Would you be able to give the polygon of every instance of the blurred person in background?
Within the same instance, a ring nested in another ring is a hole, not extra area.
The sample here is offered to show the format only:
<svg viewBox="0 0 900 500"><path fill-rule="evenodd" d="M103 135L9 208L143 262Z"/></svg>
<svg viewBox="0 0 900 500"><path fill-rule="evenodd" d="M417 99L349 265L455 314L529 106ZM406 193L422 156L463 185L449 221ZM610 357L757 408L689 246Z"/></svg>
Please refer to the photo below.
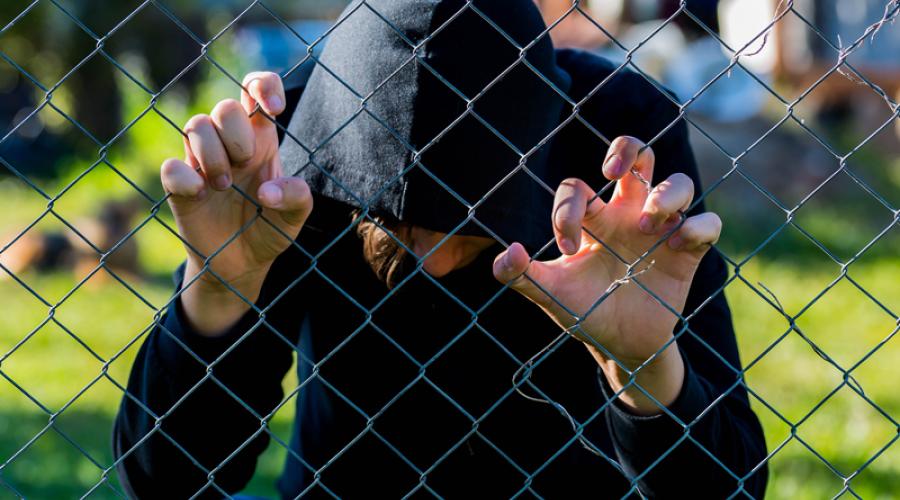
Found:
<svg viewBox="0 0 900 500"><path fill-rule="evenodd" d="M683 103L703 91L687 108L688 113L722 123L742 121L759 114L767 96L766 90L755 79L767 81L774 59L774 41L765 47L760 39L745 53L757 52L754 56L742 58L741 63L755 72L755 78L736 67L723 78L718 75L730 64L733 53L723 47L723 42L735 49L742 47L767 27L774 15L774 4L752 0L688 0L681 11L681 2L677 0L645 0L626 2L620 0L580 1L575 11L571 0L538 0L538 4L547 25L559 22L550 32L556 46L577 48L591 51L631 69L635 68L665 85L672 93L671 98ZM603 29L616 39L613 43ZM722 41L711 35L721 36Z"/></svg>
<svg viewBox="0 0 900 500"><path fill-rule="evenodd" d="M41 272L68 271L80 277L90 275L100 264L121 279L132 280L145 276L140 264L137 241L129 236L132 230L132 223L141 208L140 199L133 197L125 199L105 201L92 216L72 221L79 234L67 228L52 230L33 229L21 234L17 232L1 236L0 243L10 246L0 253L0 263L6 270L0 276L0 281L11 279L22 272L33 270ZM98 272L89 280L89 286L98 286L112 278L108 273Z"/></svg>
<svg viewBox="0 0 900 500"><path fill-rule="evenodd" d="M680 0L640 0L628 2L624 0L581 0L573 10L573 0L536 0L546 23L550 25L560 20L558 24L550 31L555 46L587 49L592 50L600 48L608 44L610 40L603 30L616 37L626 33L630 26L647 21L665 19L673 15L680 7ZM718 32L717 8L720 0L687 0L686 9L709 28L712 32ZM704 36L708 33L693 20L681 13L674 21L690 38Z"/></svg>
<svg viewBox="0 0 900 500"><path fill-rule="evenodd" d="M186 123L185 158L164 161L160 175L188 255L175 277L178 293L136 357L113 435L120 479L132 497L220 497L245 489L268 442L267 419L285 402L282 384L297 351L298 390L293 435L278 488L281 496L401 496L423 487L444 496L510 497L529 487L536 495L622 497L635 487L648 497L762 497L767 482L765 441L738 375L741 366L728 306L720 290L728 274L722 257L710 249L722 229L718 217L691 202L700 185L685 126L676 107L640 75L620 71L580 107L592 130L573 120L558 90L580 101L617 67L597 55L553 47L549 36L538 40L525 56L542 78L521 64L504 73L520 52L477 14L462 1L371 0L370 10L351 5L323 52L310 77L285 90L276 73L250 73L239 101L227 99ZM531 0L492 0L473 3L521 46L533 41L546 27ZM563 341L531 367L521 387L561 406L541 405L513 393L511 380L525 361L542 352L557 335ZM631 262L652 248L637 277L656 297L625 277L628 269L612 252ZM398 33L418 43L452 20L425 43L422 63L408 64L412 47ZM672 339L683 327L668 306L689 319L690 332ZM568 417L585 424L580 443ZM596 200L595 193L611 181L615 187ZM456 93L482 96L471 105ZM553 197L532 176L557 189ZM651 149L642 142L658 136Z"/></svg>

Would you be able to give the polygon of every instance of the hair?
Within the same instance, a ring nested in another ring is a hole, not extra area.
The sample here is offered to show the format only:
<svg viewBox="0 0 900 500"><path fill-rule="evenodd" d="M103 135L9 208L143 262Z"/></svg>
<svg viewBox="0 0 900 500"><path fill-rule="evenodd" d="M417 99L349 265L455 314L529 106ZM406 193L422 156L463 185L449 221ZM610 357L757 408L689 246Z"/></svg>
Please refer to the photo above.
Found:
<svg viewBox="0 0 900 500"><path fill-rule="evenodd" d="M412 244L411 234L412 226L408 223L383 217L369 215L363 216L360 210L355 210L352 217L354 222L361 218L358 223L356 233L363 243L363 254L364 258L378 278L390 288L394 287L399 281L411 271L409 267L410 259L406 249Z"/></svg>

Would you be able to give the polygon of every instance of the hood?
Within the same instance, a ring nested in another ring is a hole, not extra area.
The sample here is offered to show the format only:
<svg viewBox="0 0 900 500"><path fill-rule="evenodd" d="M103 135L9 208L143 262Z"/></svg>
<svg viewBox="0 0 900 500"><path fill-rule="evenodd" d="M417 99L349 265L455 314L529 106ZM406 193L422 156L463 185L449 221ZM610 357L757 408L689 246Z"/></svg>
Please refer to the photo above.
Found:
<svg viewBox="0 0 900 500"><path fill-rule="evenodd" d="M447 233L497 236L506 242L519 241L532 251L549 241L552 194L535 179L546 179L548 146L541 143L560 122L563 100L556 91L567 92L571 79L557 64L549 35L538 38L546 27L532 0L369 0L350 3L325 39L326 44L292 118L281 151L286 173L303 177L315 193L382 215Z"/></svg>

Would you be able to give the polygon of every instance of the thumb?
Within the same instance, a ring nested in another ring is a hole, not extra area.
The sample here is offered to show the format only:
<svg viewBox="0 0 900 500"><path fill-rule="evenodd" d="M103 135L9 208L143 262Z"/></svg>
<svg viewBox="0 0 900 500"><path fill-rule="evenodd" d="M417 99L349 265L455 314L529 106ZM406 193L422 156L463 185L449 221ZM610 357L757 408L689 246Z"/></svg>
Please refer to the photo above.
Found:
<svg viewBox="0 0 900 500"><path fill-rule="evenodd" d="M550 270L545 263L538 261L532 261L524 247L519 243L513 243L504 251L497 255L493 264L493 273L496 279L517 291L533 302L545 308L553 308L554 300L551 295L553 292L549 278Z"/></svg>
<svg viewBox="0 0 900 500"><path fill-rule="evenodd" d="M313 200L309 187L303 179L296 177L279 177L262 183L259 187L257 197L262 205L277 212L285 223L294 228L302 226L311 212L313 205Z"/></svg>

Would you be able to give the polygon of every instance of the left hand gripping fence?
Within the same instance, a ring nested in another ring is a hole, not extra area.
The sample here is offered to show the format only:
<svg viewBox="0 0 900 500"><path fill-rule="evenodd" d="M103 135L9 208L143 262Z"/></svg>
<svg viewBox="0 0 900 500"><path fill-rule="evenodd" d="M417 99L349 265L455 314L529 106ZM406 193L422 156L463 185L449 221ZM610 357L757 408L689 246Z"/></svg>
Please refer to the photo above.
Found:
<svg viewBox="0 0 900 500"><path fill-rule="evenodd" d="M21 340L0 355L0 376L31 401L38 410L46 415L46 425L30 439L8 456L0 456L0 490L5 489L5 493L24 498L23 494L4 472L14 464L18 458L48 433L55 433L66 441L93 465L96 483L82 494L86 497L96 493L119 496L125 495L112 480L117 465L154 433L162 436L183 452L208 478L208 482L197 494L207 490L216 491L227 498L231 495L217 484L216 475L231 458L245 448L257 436L264 433L298 460L303 461L281 437L271 431L267 425L274 415L315 378L324 383L367 421L365 428L344 448L320 469L303 462L318 479L326 468L339 459L361 436L370 435L393 451L421 479L410 495L421 489L439 497L441 493L433 490L427 482L428 475L470 437L476 435L498 451L521 476L522 487L518 494L527 492L539 497L539 493L532 488L533 479L570 445L582 446L624 473L616 457L605 453L582 432L586 426L603 415L609 403L599 405L591 416L580 421L529 379L531 372L565 343L574 341L569 334L579 329L580 319L572 328L560 332L543 348L527 359L521 359L504 349L510 359L520 368L513 373L510 387L493 406L481 415L471 414L460 405L455 406L471 424L471 430L454 444L429 467L422 468L404 457L402 452L374 427L374 423L392 404L419 382L426 382L444 398L454 404L454 398L428 377L428 368L435 363L443 350L423 362L418 361L398 343L392 342L418 368L418 375L377 412L366 412L321 376L316 368L307 380L301 380L269 414L259 414L216 377L216 368L220 361L260 328L267 328L274 332L293 349L297 356L316 367L327 362L340 349L347 345L363 327L371 327L391 342L390 335L372 321L372 315L416 274L427 279L463 308L472 319L468 326L448 343L448 348L469 330L477 330L502 348L502 342L478 322L479 315L497 299L499 293L475 310L461 302L446 288L422 269L422 262L428 255L420 259L415 271L399 283L375 307L365 308L314 265L329 247L317 254L310 253L286 234L281 235L291 240L291 244L308 258L312 265L269 304L262 309L220 277L209 267L208 262L218 256L218 251L207 256L204 271L217 278L230 290L241 298L258 316L258 321L249 329L221 356L208 364L176 337L172 336L193 358L207 366L205 374L186 394L167 411L162 413L154 412L127 391L123 381L115 379L107 369L159 324L162 313L178 295L161 304L150 303L128 280L108 264L108 258L148 225L157 224L190 247L158 212L164 207L169 194L159 200L132 180L126 172L111 162L108 151L143 118L152 113L163 119L182 135L181 127L160 110L158 102L185 74L204 63L208 64L224 78L234 83L237 90L241 85L240 77L232 74L211 55L210 48L253 9L267 13L276 24L293 34L307 49L307 55L282 74L285 79L303 65L308 63L323 65L314 52L332 31L339 29L346 17L338 21L319 37L308 40L301 36L264 1L253 0L223 28L207 39L191 30L163 1L145 0L105 34L95 33L61 2L54 0L35 0L26 6L0 30L0 42L5 33L40 6L50 7L78 29L96 42L96 47L56 82L43 82L7 53L0 49L0 57L32 85L43 97L27 115L17 123L11 124L0 138L0 145L9 140L27 120L41 112L51 111L66 121L97 148L96 161L55 194L45 191L22 170L22 166L0 157L3 167L35 193L46 201L46 209L31 223L17 231L15 235L0 248L0 255L8 250L44 219L56 219L96 253L99 262L74 287L55 302L46 299L28 283L27 277L18 275L0 263L0 268L46 307L48 312L44 321L23 336ZM784 223L771 234L770 239L786 228L792 227L800 231L844 270L842 274L817 295L800 313L793 315L786 312L777 299L764 285L751 283L741 273L741 268L763 249L764 244L741 260L734 260L721 252L734 273L715 294L721 293L732 282L741 281L788 321L789 328L755 359L747 360L742 370L732 368L735 382L731 388L744 387L755 401L767 408L793 430L824 404L831 395L844 386L848 387L876 409L896 427L900 426L894 416L883 410L867 396L860 384L855 382L853 371L885 343L876 346L854 366L842 366L797 327L796 319L826 292L847 276L846 271L866 250L897 225L900 211L848 167L847 160L867 143L878 132L896 121L898 116L898 106L883 89L868 79L847 60L848 56L881 28L896 18L900 5L896 0L887 3L883 19L856 39L840 47L832 44L824 34L794 6L794 1L780 2L775 16L767 26L744 46L732 48L714 32L708 28L682 3L676 12L666 19L642 41L631 47L625 46L601 26L592 20L597 29L603 31L613 44L624 53L624 59L609 78L627 68L643 76L667 96L679 110L676 120L647 143L649 147L667 130L682 120L707 139L731 162L732 168L695 198L692 207L703 200L728 177L739 177L746 181L776 205L785 215ZM422 67L429 71L468 104L466 114L478 121L510 147L520 160L518 167L502 180L480 200L471 204L456 193L421 162L421 155L453 127L459 120L453 122L422 148L417 149L407 142L403 144L412 154L412 161L371 199L357 199L358 204L363 207L362 218L377 225L378 221L368 213L367 207L403 175L415 168L420 168L437 184L445 189L469 210L470 217L459 224L444 240L448 238L467 223L474 223L507 248L511 242L505 241L474 215L478 207L509 178L517 173L522 172L529 176L552 196L555 190L527 168L526 161L543 145L550 141L563 126L571 122L580 122L609 146L611 138L602 136L578 111L609 79L602 83L581 100L574 100L533 67L524 56L537 39L522 47L488 18L472 2L463 7L476 13L497 29L506 41L520 52L519 58L475 96L464 96L428 64L420 61ZM325 353L319 361L308 360L300 349L267 322L265 313L283 298L289 289L294 287L308 275L313 273L333 286L351 303L355 305L369 319L330 353ZM763 356L792 332L807 341L813 350L844 376L844 381L812 409L808 415L799 421L792 421L785 417L744 381L744 372L758 363ZM848 175L872 197L894 214L893 221L869 244L848 260L842 260L800 226L793 215L831 179L840 173ZM681 102L670 95L633 60L634 53L650 39L680 16L691 19L706 29L708 35L718 41L730 57L730 63L693 95ZM239 446L220 464L211 468L205 467L164 430L160 424L188 398L199 386L206 383L215 384L241 405L261 423L259 429ZM779 122L746 149L735 154L731 153L704 130L700 124L687 113L688 108L709 88L717 81L728 77L737 67L748 74L785 108L785 113ZM520 65L529 68L563 100L571 111L559 126L531 150L524 151L517 148L487 121L475 111L473 104L509 72ZM824 147L839 165L835 173L814 189L795 206L785 206L741 165L741 160L780 125L789 121L797 125ZM890 106L892 114L889 120L849 152L841 154L794 114L794 107L834 72L846 75L875 92ZM47 405L4 370L2 365L12 357L46 324L55 324L101 364L102 369L64 404L56 408ZM105 380L119 388L124 396L142 408L157 424L153 431L117 460L102 461L56 424L57 420L85 393L101 380ZM122 345L119 351L104 357L76 332L67 327L56 314L57 309L82 288L88 280L101 271L105 272L153 311L140 332ZM97 59L105 60L145 93L146 107L107 142L100 139L54 102L54 94L75 72L89 61ZM93 170L102 166L107 167L133 188L138 195L153 206L130 231L110 248L102 248L54 209L57 201ZM192 40L199 49L199 55L157 91L150 88L118 62L106 48L106 41L145 9L155 9ZM835 50L837 57L828 71L792 100L782 98L779 93L743 64L742 59L755 55L767 41L775 25L787 16L793 16L802 22ZM521 396L537 402L549 404L571 425L572 433L570 441L537 470L530 470L517 463L495 443L479 430L479 425L504 399ZM653 265L646 257L655 246L634 261L612 252L629 271L608 289L581 318L586 316L620 285L630 283L639 287L678 317L682 326L675 334L657 353L661 352L670 344L687 335L700 342L716 355L715 350L691 330L689 317L683 316L642 283L641 274ZM836 496L848 493L858 497L851 480L898 438L893 440L854 473L844 476L823 456L793 432L785 441L777 445L762 462L744 476L729 472L738 484L761 467L793 439L799 441L814 455L841 477L845 486ZM693 437L690 431L695 422L682 421L658 402L654 400L668 416L683 429L683 437L646 470L631 478L632 493L638 492L637 482L684 440L702 448L702 444ZM332 73L336 81L359 98L360 107L357 113L347 118L346 124L364 114L386 127L386 121L374 113L365 103L370 97L381 90L380 85L366 95L358 93L337 75ZM577 0L562 17L548 26L541 36L545 36L567 16L582 15L590 19L590 14ZM258 205L257 217L232 236L225 245L234 240L253 223L275 225L262 214L262 208ZM314 159L314 154L336 136L336 132L321 144L300 144ZM634 374L655 359L656 354L638 368L630 371L623 362L619 365L633 375L623 392L635 383ZM427 39L417 44L406 38L410 51L410 64L416 61L417 50ZM392 23L365 2L361 2L356 9L367 9L387 23ZM849 281L897 319L897 315L850 279ZM554 243L551 239L533 258L538 258ZM728 471L727 467L712 453L707 452L712 459ZM328 172L312 158L309 166ZM318 486L330 493L328 485L316 479ZM733 496L750 496L738 487ZM298 140L280 126L286 134L285 141ZM598 343L597 348L614 359L611 353ZM257 204L249 195L233 187L252 203ZM610 183L596 195L601 195L614 186ZM351 223L342 234L352 231L355 225ZM394 137L402 141L401 136L392 130ZM564 304L556 303L559 307L568 310ZM572 317L580 317L572 311ZM397 243L406 246L397 238Z"/></svg>

